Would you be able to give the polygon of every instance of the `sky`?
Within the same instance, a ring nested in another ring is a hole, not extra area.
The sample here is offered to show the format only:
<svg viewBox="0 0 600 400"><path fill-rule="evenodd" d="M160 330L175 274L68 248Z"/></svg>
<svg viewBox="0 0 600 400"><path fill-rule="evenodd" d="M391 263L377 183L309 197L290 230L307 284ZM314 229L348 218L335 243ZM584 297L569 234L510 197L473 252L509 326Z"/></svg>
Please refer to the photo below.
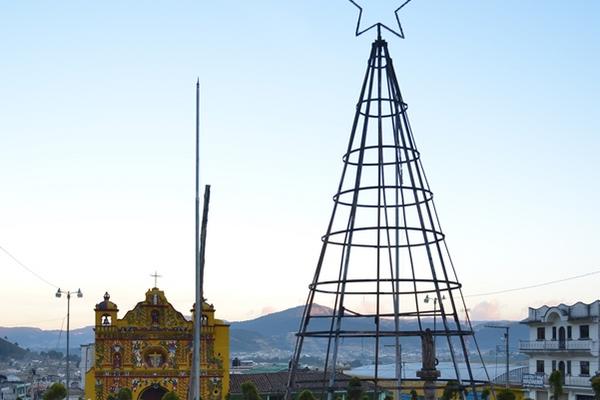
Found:
<svg viewBox="0 0 600 400"><path fill-rule="evenodd" d="M205 292L220 318L239 321L304 303L332 206L332 202L373 35L353 37L358 11L346 0L260 1L122 1L84 2L0 1L0 245L46 281L40 280L0 250L0 326L33 326L58 329L65 324L66 300L54 298L55 289L82 290L85 297L71 301L71 327L93 325L93 308L107 290L124 315L153 284L152 272L162 275L158 283L174 306L186 314L194 300L194 91L197 77L201 86L201 184L211 184ZM584 1L414 0L399 13L406 39L387 36L414 132L467 303L475 319L523 319L529 306L597 300L600 275L516 292L482 296L473 295L546 282L600 270L599 252L600 109L600 2ZM389 21L398 0L363 0L365 22Z"/></svg>

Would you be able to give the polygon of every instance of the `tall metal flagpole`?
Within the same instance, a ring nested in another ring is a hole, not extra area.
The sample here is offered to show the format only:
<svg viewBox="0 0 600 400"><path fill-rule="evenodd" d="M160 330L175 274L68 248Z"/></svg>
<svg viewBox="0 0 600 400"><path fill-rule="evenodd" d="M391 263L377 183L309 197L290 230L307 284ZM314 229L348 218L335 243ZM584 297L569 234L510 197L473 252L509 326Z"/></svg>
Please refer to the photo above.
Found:
<svg viewBox="0 0 600 400"><path fill-rule="evenodd" d="M193 384L192 393L193 395L192 400L200 400L200 353L201 323L203 307L201 288L200 248L199 239L199 205L200 201L199 194L199 78L196 85L196 150L195 189L195 272L196 276L195 281L195 307L194 330L193 363L193 375L192 380Z"/></svg>

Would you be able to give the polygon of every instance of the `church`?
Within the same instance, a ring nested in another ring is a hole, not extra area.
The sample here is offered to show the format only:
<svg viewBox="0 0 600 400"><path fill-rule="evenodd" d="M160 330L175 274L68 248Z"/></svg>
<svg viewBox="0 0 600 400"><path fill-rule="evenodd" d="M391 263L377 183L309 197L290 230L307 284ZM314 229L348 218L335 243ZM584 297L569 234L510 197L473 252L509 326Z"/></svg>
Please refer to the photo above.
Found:
<svg viewBox="0 0 600 400"><path fill-rule="evenodd" d="M86 359L81 363L85 370L85 400L108 400L115 398L120 388L130 388L133 394L133 400L160 400L165 393L173 391L183 400L188 398L192 368L193 338L193 321L188 320L168 302L163 291L155 287L146 292L145 298L119 320L117 305L111 301L108 292L104 296L104 300L95 306L95 344L86 349ZM203 301L201 337L201 399L206 400L224 400L229 391L229 324L214 318L214 306ZM192 319L195 318L195 305L192 311Z"/></svg>

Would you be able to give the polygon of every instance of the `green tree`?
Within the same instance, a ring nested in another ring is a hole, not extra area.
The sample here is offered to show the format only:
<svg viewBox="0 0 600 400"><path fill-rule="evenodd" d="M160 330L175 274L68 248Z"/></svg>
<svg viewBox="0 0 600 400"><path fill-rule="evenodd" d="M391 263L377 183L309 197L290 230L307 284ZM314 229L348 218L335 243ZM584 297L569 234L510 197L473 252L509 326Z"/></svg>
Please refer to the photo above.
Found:
<svg viewBox="0 0 600 400"><path fill-rule="evenodd" d="M356 377L352 377L349 382L348 385L347 392L349 400L361 400L364 392L362 387L362 383L360 379Z"/></svg>
<svg viewBox="0 0 600 400"><path fill-rule="evenodd" d="M245 400L261 400L261 398L256 387L254 383L250 381L245 381L247 382L242 383L241 387L242 393L242 399Z"/></svg>
<svg viewBox="0 0 600 400"><path fill-rule="evenodd" d="M561 373L559 370L555 370L549 375L548 381L552 394L553 399L558 400L563 393L563 378Z"/></svg>
<svg viewBox="0 0 600 400"><path fill-rule="evenodd" d="M595 398L596 400L600 400L600 375L595 375L591 380L591 386L595 394Z"/></svg>
<svg viewBox="0 0 600 400"><path fill-rule="evenodd" d="M164 394L161 400L180 400L179 397L176 392L172 391L171 391Z"/></svg>
<svg viewBox="0 0 600 400"><path fill-rule="evenodd" d="M298 395L297 400L316 400L315 396L313 394L310 390L304 390Z"/></svg>
<svg viewBox="0 0 600 400"><path fill-rule="evenodd" d="M443 400L452 400L456 398L459 392L459 387L458 382L453 380L449 380L444 388L443 392L442 397Z"/></svg>
<svg viewBox="0 0 600 400"><path fill-rule="evenodd" d="M487 400L489 397L491 393L490 389L488 388L486 388L482 390L481 395L482 400Z"/></svg>
<svg viewBox="0 0 600 400"><path fill-rule="evenodd" d="M514 392L508 389L503 389L499 391L496 397L497 397L497 400L516 400L516 396Z"/></svg>
<svg viewBox="0 0 600 400"><path fill-rule="evenodd" d="M416 400L418 399L418 395L415 389L412 389L410 392L411 400Z"/></svg>
<svg viewBox="0 0 600 400"><path fill-rule="evenodd" d="M132 400L133 394L132 396L132 391L128 388L122 388L118 391L117 398L119 400Z"/></svg>
<svg viewBox="0 0 600 400"><path fill-rule="evenodd" d="M43 396L43 400L61 400L65 398L67 394L66 387L61 383L54 383L44 392Z"/></svg>

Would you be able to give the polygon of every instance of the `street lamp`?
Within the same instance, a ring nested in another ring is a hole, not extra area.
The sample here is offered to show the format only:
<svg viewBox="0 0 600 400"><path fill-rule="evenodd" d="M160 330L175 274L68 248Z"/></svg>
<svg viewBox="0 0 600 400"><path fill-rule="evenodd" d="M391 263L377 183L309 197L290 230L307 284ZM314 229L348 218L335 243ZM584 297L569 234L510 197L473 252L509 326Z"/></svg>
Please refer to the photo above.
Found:
<svg viewBox="0 0 600 400"><path fill-rule="evenodd" d="M426 303L430 303L428 302L433 301L434 305L434 313L433 311L434 319L434 333L436 330L436 322L437 318L436 317L436 313L437 307L438 297L430 297L428 293L424 299L425 304ZM445 300L446 299L444 295L442 295L441 298L441 300Z"/></svg>
<svg viewBox="0 0 600 400"><path fill-rule="evenodd" d="M69 370L69 363L70 353L69 349L70 341L69 343L70 323L70 300L72 292L70 291L63 291L59 287L55 295L57 298L61 298L62 294L66 294L67 300L67 322L66 345L66 399L69 400L69 381L70 377ZM77 298L82 298L83 294L79 288L78 291L72 294L76 294Z"/></svg>

